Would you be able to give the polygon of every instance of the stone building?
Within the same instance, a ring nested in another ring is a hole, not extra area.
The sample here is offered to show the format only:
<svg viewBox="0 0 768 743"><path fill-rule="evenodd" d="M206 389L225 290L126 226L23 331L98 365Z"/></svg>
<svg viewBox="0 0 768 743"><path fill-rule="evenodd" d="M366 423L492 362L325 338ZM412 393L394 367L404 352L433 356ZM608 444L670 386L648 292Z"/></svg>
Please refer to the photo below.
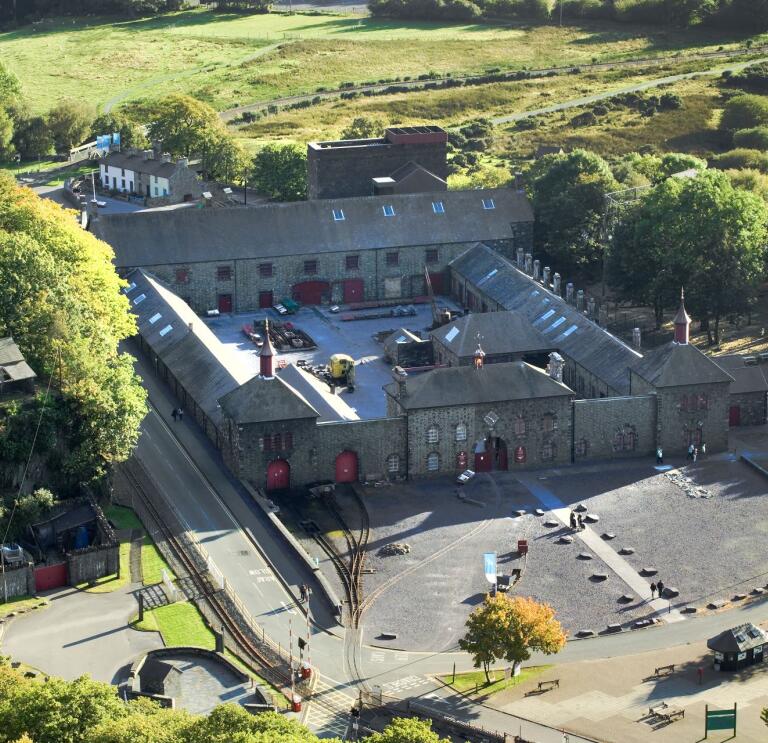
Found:
<svg viewBox="0 0 768 743"><path fill-rule="evenodd" d="M307 148L308 194L310 199L334 199L375 194L375 185L395 188L388 193L408 193L416 190L433 191L446 190L447 170L447 133L438 126L417 126L401 128L387 128L382 138L317 142L310 142ZM422 171L411 184L404 183L405 175L410 180L415 166ZM408 170L397 174L402 167ZM404 190L397 190L399 182Z"/></svg>
<svg viewBox="0 0 768 743"><path fill-rule="evenodd" d="M380 299L404 299L425 294L425 266L437 294L447 291L445 279L448 264L480 239L506 255L531 248L533 216L525 193L505 188L426 194L412 194L274 204L252 208L189 209L96 216L90 223L94 233L114 247L116 267L124 273L133 268L146 268L164 282L199 314L215 308L222 312L241 312L269 307L287 297L304 304L349 303Z"/></svg>
<svg viewBox="0 0 768 743"><path fill-rule="evenodd" d="M121 152L111 152L99 162L101 184L106 189L128 194L134 194L145 197L147 204L153 206L181 203L198 199L202 193L202 184L193 170L189 168L189 162L185 157L173 162L169 154L156 152L151 149L143 151L132 149Z"/></svg>
<svg viewBox="0 0 768 743"><path fill-rule="evenodd" d="M733 354L715 357L714 361L734 379L730 386L729 403L729 426L761 425L768 422L768 384L765 361L758 357Z"/></svg>

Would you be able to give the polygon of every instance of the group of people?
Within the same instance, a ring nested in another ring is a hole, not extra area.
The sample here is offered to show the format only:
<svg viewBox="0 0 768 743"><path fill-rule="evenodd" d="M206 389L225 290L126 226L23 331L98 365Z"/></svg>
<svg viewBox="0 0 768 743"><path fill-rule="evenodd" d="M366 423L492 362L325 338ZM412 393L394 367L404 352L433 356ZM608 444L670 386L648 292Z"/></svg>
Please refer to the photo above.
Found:
<svg viewBox="0 0 768 743"><path fill-rule="evenodd" d="M700 453L703 457L706 453L706 444L702 442L700 451L692 442L688 448L687 453L687 457L695 463L697 460Z"/></svg>
<svg viewBox="0 0 768 743"><path fill-rule="evenodd" d="M578 530L582 530L587 527L585 527L583 516L581 513L577 513L574 511L570 511L570 525L571 529Z"/></svg>
<svg viewBox="0 0 768 743"><path fill-rule="evenodd" d="M184 412L183 412L182 408L174 408L171 413L172 417L175 421L182 421L183 419Z"/></svg>
<svg viewBox="0 0 768 743"><path fill-rule="evenodd" d="M650 587L651 595L652 599L655 598L657 592L659 598L663 598L663 594L665 587L664 583L660 579L657 583L651 582Z"/></svg>

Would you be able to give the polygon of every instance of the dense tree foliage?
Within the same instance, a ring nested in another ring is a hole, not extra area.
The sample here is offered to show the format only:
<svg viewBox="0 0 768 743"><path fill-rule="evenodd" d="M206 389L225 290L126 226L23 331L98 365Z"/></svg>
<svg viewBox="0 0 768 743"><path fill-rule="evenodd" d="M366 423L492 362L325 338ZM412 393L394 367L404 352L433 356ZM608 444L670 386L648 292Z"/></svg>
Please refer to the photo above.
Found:
<svg viewBox="0 0 768 743"><path fill-rule="evenodd" d="M758 95L749 94L736 96L728 101L723 112L720 125L723 130L732 133L739 130L757 127L768 126L768 98Z"/></svg>
<svg viewBox="0 0 768 743"><path fill-rule="evenodd" d="M120 110L98 115L91 124L90 133L90 138L94 139L98 136L108 134L119 133L121 137L121 147L135 147L141 149L146 148L149 144L141 126Z"/></svg>
<svg viewBox="0 0 768 743"><path fill-rule="evenodd" d="M410 718L394 718L392 722L384 732L371 735L364 739L365 743L450 743L448 739L441 739L438 734L431 730L432 720L421 720Z"/></svg>
<svg viewBox="0 0 768 743"><path fill-rule="evenodd" d="M535 162L527 173L527 185L534 206L535 220L534 236L538 250L561 272L575 269L594 270L602 257L601 227L606 194L619 188L608 164L597 154L583 150L576 150L568 154L548 155Z"/></svg>
<svg viewBox="0 0 768 743"><path fill-rule="evenodd" d="M516 666L529 659L532 651L553 654L558 652L565 646L566 636L551 607L528 597L512 596L499 592L495 596L487 595L483 603L471 613L466 623L467 632L459 642L461 649L473 655L474 667L483 668L487 680L490 684L490 665L499 660L504 660Z"/></svg>
<svg viewBox="0 0 768 743"><path fill-rule="evenodd" d="M768 0L564 0L562 7L563 18L570 20L596 19L682 28L702 24L740 29L755 32L768 30ZM467 20L480 17L492 19L519 18L543 22L560 13L560 0L369 0L369 9L373 15L405 18Z"/></svg>
<svg viewBox="0 0 768 743"><path fill-rule="evenodd" d="M83 143L89 133L94 116L92 109L82 102L71 100L64 100L55 105L47 114L46 121L51 138L57 153L67 153L72 148Z"/></svg>
<svg viewBox="0 0 768 743"><path fill-rule="evenodd" d="M12 335L41 380L53 375L70 422L69 453L62 465L62 472L74 482L90 480L103 474L109 463L127 458L136 442L139 424L145 412L145 394L133 370L131 356L117 352L118 343L135 332L135 321L128 311L128 302L119 290L122 283L113 270L111 248L80 229L71 214L50 201L38 198L31 190L17 186L9 173L0 172L0 336Z"/></svg>
<svg viewBox="0 0 768 743"><path fill-rule="evenodd" d="M47 15L75 15L96 14L147 15L177 10L183 6L183 0L0 0L0 22L9 21L16 21L21 22L35 17Z"/></svg>
<svg viewBox="0 0 768 743"><path fill-rule="evenodd" d="M686 289L686 303L693 315L709 329L711 320L715 329L709 340L719 344L720 321L725 315L747 311L755 297L765 266L768 213L765 202L756 195L735 187L727 174L717 171L706 171L693 179L668 179L647 194L635 208L627 212L616 229L609 264L611 278L624 296L653 305L659 323L663 308L673 306L682 284Z"/></svg>
<svg viewBox="0 0 768 743"><path fill-rule="evenodd" d="M179 94L172 94L158 101L155 108L156 112L148 123L148 135L151 140L161 142L163 150L170 152L173 156L186 156L202 153L214 135L218 133L222 125L217 113L212 107L187 95Z"/></svg>
<svg viewBox="0 0 768 743"><path fill-rule="evenodd" d="M345 140L383 137L386 126L385 122L381 119L366 117L357 117L340 133L340 139Z"/></svg>
<svg viewBox="0 0 768 743"><path fill-rule="evenodd" d="M267 145L258 152L254 158L251 179L252 186L269 198L281 201L293 201L306 199L306 151L298 145Z"/></svg>

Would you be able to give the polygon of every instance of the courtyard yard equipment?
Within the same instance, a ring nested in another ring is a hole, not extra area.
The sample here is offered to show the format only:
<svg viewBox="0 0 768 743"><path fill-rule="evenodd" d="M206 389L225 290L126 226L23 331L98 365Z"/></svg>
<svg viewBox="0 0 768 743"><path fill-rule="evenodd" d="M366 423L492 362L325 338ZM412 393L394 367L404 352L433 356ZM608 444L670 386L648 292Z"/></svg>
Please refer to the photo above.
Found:
<svg viewBox="0 0 768 743"><path fill-rule="evenodd" d="M475 473L472 469L467 469L460 474L457 478L457 484L463 484L467 483L475 477Z"/></svg>
<svg viewBox="0 0 768 743"><path fill-rule="evenodd" d="M665 701L649 708L649 716L656 718L668 723L684 718L685 714L685 710L682 708L668 705Z"/></svg>

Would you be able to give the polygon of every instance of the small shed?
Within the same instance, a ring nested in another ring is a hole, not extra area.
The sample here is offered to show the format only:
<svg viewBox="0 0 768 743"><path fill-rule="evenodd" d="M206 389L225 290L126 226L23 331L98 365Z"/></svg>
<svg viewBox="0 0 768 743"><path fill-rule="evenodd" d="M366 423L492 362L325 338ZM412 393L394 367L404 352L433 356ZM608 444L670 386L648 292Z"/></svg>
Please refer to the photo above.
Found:
<svg viewBox="0 0 768 743"><path fill-rule="evenodd" d="M768 640L768 634L750 622L726 630L707 641L707 647L714 652L713 666L715 670L734 671L763 661Z"/></svg>

